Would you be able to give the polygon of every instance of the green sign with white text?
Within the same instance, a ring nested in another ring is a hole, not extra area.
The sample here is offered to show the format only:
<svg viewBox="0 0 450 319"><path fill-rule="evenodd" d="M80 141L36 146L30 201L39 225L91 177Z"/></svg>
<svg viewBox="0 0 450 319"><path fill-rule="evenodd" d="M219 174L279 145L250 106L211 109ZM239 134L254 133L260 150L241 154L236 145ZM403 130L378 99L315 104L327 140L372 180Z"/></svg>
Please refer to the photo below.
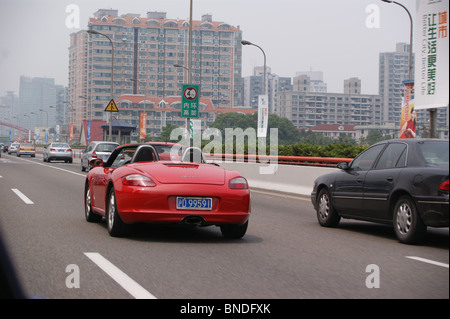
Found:
<svg viewBox="0 0 450 319"><path fill-rule="evenodd" d="M183 84L182 95L182 99L181 116L188 118L199 118L199 85L187 84Z"/></svg>

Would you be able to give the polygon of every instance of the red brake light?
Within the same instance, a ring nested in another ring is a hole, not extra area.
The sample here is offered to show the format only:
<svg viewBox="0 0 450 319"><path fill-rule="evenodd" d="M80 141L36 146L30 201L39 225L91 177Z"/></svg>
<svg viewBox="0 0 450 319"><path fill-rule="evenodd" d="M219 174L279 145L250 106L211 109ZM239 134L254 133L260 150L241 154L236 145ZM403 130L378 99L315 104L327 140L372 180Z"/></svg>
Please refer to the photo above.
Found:
<svg viewBox="0 0 450 319"><path fill-rule="evenodd" d="M56 151L56 149L54 148L50 148L50 151Z"/></svg>
<svg viewBox="0 0 450 319"><path fill-rule="evenodd" d="M97 158L97 155L95 151L93 151L92 156L92 158Z"/></svg>
<svg viewBox="0 0 450 319"><path fill-rule="evenodd" d="M131 174L126 176L122 177L122 181L123 185L128 186L134 186L149 187L153 187L157 185L148 177L142 175L136 174Z"/></svg>
<svg viewBox="0 0 450 319"><path fill-rule="evenodd" d="M448 180L446 181L445 181L439 185L439 189L445 191L449 191L449 180Z"/></svg>
<svg viewBox="0 0 450 319"><path fill-rule="evenodd" d="M72 150L70 148L65 151L67 152L72 152Z"/></svg>
<svg viewBox="0 0 450 319"><path fill-rule="evenodd" d="M232 189L248 189L248 185L247 180L243 177L236 177L238 178L231 179L229 182L229 188Z"/></svg>

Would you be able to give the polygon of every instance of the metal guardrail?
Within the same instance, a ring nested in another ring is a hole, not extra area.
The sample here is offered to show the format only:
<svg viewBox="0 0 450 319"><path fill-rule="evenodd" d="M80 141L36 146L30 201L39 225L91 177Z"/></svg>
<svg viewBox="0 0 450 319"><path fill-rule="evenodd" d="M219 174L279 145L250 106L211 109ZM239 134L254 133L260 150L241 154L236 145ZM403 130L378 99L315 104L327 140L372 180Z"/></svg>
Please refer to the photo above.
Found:
<svg viewBox="0 0 450 319"><path fill-rule="evenodd" d="M234 162L244 162L263 163L272 162L272 164L275 160L278 164L293 165L318 166L335 167L337 163L344 162L351 162L354 158L344 158L322 157L296 156L281 156L267 155L241 154L205 154L209 159L214 160L228 161L232 160Z"/></svg>

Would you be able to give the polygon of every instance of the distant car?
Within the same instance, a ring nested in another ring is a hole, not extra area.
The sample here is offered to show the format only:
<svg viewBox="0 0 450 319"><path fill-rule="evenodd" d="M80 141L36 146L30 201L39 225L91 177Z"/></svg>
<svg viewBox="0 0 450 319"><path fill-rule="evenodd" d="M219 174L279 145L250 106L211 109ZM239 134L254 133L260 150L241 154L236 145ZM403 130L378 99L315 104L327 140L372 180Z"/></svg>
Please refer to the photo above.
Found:
<svg viewBox="0 0 450 319"><path fill-rule="evenodd" d="M18 148L20 144L19 142L14 142L9 146L8 150L8 154L16 153Z"/></svg>
<svg viewBox="0 0 450 319"><path fill-rule="evenodd" d="M328 227L337 227L341 217L368 221L393 225L396 236L400 242L409 244L420 243L425 235L427 226L434 227L449 227L449 141L436 139L396 139L382 142L373 145L360 154L349 163L344 162L337 165L340 170L320 176L315 181L311 195L311 201L316 211L319 224Z"/></svg>
<svg viewBox="0 0 450 319"><path fill-rule="evenodd" d="M141 222L148 223L167 223L206 226L219 226L224 237L239 239L246 234L250 212L250 190L246 179L236 171L226 170L215 164L187 161L161 161L155 148L149 144L126 144L116 148L106 163L99 159L90 161L93 167L87 175L84 190L85 217L88 222L100 221L105 216L108 231L112 237L126 235L130 224ZM190 158L190 154L191 149L186 149L182 159ZM192 158L204 158L196 155ZM194 153L200 149L193 149Z"/></svg>
<svg viewBox="0 0 450 319"><path fill-rule="evenodd" d="M9 147L10 143L7 143L3 145L2 150L3 152L7 152Z"/></svg>
<svg viewBox="0 0 450 319"><path fill-rule="evenodd" d="M17 156L19 157L24 155L28 156L35 157L35 147L33 144L29 143L25 142L27 143L23 143L19 144L19 147L17 148L16 155Z"/></svg>
<svg viewBox="0 0 450 319"><path fill-rule="evenodd" d="M89 162L93 159L97 158L102 159L106 162L109 156L112 152L120 144L113 142L99 141L95 141L90 143L82 153L81 158L81 171L85 171L90 169Z"/></svg>
<svg viewBox="0 0 450 319"><path fill-rule="evenodd" d="M56 142L52 142L44 148L43 153L43 161L46 162L50 162L53 160L64 160L66 164L67 163L72 163L73 161L73 152L69 144L65 143Z"/></svg>

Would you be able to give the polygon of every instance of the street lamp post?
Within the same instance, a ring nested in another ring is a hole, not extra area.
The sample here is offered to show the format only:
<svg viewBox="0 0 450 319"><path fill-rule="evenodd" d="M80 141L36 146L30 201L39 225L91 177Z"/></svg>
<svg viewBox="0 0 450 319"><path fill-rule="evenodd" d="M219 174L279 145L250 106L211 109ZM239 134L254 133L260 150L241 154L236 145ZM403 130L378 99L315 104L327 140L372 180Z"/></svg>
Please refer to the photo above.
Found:
<svg viewBox="0 0 450 319"><path fill-rule="evenodd" d="M266 77L266 55L263 49L259 46L249 41L243 40L241 42L242 45L252 45L258 48L262 51L264 58L264 74L263 78L264 92L262 93L267 94Z"/></svg>
<svg viewBox="0 0 450 319"><path fill-rule="evenodd" d="M408 78L409 80L413 80L412 77L412 55L413 35L413 22L412 17L408 9L403 5L402 4L392 0L380 0L387 3L393 3L400 6L401 7L406 11L409 17L410 21L410 34L409 53L409 61Z"/></svg>
<svg viewBox="0 0 450 319"><path fill-rule="evenodd" d="M88 30L86 31L90 34L96 34L101 35L107 38L110 42L112 49L111 71L111 100L113 100L114 94L113 96L114 86L114 46L113 42L110 37L105 34L102 33L95 30ZM112 141L112 112L108 112L110 113L109 118L109 141Z"/></svg>

